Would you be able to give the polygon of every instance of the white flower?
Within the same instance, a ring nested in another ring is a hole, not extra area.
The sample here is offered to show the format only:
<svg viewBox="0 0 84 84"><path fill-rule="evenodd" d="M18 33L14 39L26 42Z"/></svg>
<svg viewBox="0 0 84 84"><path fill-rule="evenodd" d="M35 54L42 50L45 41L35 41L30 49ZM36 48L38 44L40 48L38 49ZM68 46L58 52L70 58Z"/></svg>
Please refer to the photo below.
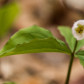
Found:
<svg viewBox="0 0 84 84"><path fill-rule="evenodd" d="M73 36L78 40L82 40L84 37L84 20L79 20L77 21L73 24L72 31Z"/></svg>

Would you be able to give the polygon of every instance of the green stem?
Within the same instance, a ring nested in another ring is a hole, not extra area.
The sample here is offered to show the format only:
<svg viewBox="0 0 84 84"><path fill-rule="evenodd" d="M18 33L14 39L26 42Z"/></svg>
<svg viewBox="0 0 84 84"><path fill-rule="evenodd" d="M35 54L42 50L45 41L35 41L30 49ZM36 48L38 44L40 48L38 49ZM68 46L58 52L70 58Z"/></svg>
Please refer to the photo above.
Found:
<svg viewBox="0 0 84 84"><path fill-rule="evenodd" d="M74 58L74 54L76 49L77 43L77 39L76 42L73 53L72 53L69 65L67 76L65 84L69 84L69 82L71 71Z"/></svg>

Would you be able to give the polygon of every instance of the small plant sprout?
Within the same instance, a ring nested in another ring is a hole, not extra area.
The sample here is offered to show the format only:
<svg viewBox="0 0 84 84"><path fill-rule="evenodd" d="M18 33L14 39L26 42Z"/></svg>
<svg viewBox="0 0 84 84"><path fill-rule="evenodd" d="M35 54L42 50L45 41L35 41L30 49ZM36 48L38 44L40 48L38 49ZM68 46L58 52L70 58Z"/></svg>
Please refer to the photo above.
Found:
<svg viewBox="0 0 84 84"><path fill-rule="evenodd" d="M72 28L72 32L74 36L77 40L82 40L84 37L84 20L77 20L79 21L75 22Z"/></svg>
<svg viewBox="0 0 84 84"><path fill-rule="evenodd" d="M84 50L81 51L80 49L84 44L84 20L80 20L76 22L75 22L72 28L72 31L70 27L63 26L59 26L58 29L61 34L65 39L67 43L67 44L64 42L54 37L52 33L48 30L37 26L35 25L32 26L24 29L22 29L15 33L4 46L0 51L0 57L8 56L13 55L21 54L34 53L51 52L61 53L65 53L69 55L71 57L69 65L69 67L66 79L65 84L69 84L69 82L72 66L74 58L77 57L80 61L81 64L84 68Z"/></svg>

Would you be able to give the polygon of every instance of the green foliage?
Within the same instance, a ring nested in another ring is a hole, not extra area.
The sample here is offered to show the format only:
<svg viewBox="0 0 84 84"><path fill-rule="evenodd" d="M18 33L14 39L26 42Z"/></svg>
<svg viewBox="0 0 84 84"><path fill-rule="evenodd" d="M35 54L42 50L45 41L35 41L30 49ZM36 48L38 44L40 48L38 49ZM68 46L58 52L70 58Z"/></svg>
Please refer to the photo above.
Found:
<svg viewBox="0 0 84 84"><path fill-rule="evenodd" d="M76 40L72 34L71 28L69 27L63 26L59 26L58 28L60 32L64 37L70 48L73 53L73 51L75 46ZM78 41L76 49L75 53L76 52L84 45L84 39L79 41Z"/></svg>
<svg viewBox="0 0 84 84"><path fill-rule="evenodd" d="M77 44L76 51L76 52L80 50L79 49L84 45L84 38L83 40L79 40Z"/></svg>
<svg viewBox="0 0 84 84"><path fill-rule="evenodd" d="M71 29L69 27L65 27L65 26L60 26L58 28L61 34L63 35L71 50L73 52L75 46L76 40L72 34L72 32ZM77 54L75 54L75 57L78 57L82 66L83 65L84 68L84 51L79 51L80 49L84 45L84 39L83 40L80 40L77 42L76 50L75 50L75 53L78 52ZM79 51L79 52L78 51Z"/></svg>
<svg viewBox="0 0 84 84"><path fill-rule="evenodd" d="M22 54L29 53L33 53L48 52L57 52L71 54L71 52L67 47L65 43L55 38L50 31L39 27L35 25L33 26L32 26L28 28L23 29L14 34L2 49L0 52L0 57L11 55Z"/></svg>
<svg viewBox="0 0 84 84"><path fill-rule="evenodd" d="M74 56L77 57L78 57L82 66L84 67L84 50L80 51Z"/></svg>
<svg viewBox="0 0 84 84"><path fill-rule="evenodd" d="M8 4L0 8L0 37L1 37L8 31L16 16L19 10L17 5L14 1L13 3Z"/></svg>
<svg viewBox="0 0 84 84"><path fill-rule="evenodd" d="M71 50L73 53L75 42L76 44L76 39L73 37L72 32L70 27L60 26L58 28L61 34L62 35L63 35Z"/></svg>
<svg viewBox="0 0 84 84"><path fill-rule="evenodd" d="M65 53L71 55L71 54L73 51L75 46L76 40L73 36L70 28L68 27L61 26L58 28L61 34L65 37L66 41L68 44L70 48L70 50L64 42L59 40L54 37L50 31L42 28L35 25L24 29L22 29L13 35L1 50L0 53L0 57L2 57L12 55L23 54L30 53L34 53L49 52L56 52ZM76 55L75 53L75 57L78 57L80 59L80 63L84 66L84 59L83 54L84 56L84 51L79 51L79 50L84 44L84 39L79 41L78 41L76 49L76 52L74 53L78 52Z"/></svg>

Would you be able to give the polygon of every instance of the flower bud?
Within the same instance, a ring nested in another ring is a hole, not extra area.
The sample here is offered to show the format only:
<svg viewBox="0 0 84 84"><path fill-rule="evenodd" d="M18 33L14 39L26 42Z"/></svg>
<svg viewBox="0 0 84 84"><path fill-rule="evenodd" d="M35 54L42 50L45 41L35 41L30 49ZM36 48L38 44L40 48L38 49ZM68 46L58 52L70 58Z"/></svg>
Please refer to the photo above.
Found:
<svg viewBox="0 0 84 84"><path fill-rule="evenodd" d="M82 40L84 37L84 20L79 20L77 21L73 24L72 31L73 36L78 40Z"/></svg>

